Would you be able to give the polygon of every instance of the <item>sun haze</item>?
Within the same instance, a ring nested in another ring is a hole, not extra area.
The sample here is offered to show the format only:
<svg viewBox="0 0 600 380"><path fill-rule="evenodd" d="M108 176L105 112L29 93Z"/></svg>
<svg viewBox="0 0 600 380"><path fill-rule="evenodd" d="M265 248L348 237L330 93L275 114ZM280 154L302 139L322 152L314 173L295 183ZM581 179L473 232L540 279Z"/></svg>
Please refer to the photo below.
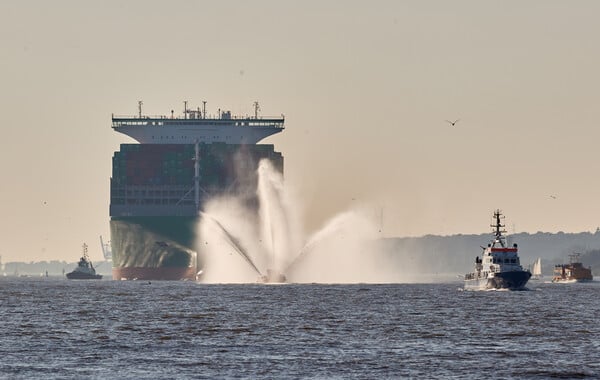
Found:
<svg viewBox="0 0 600 380"><path fill-rule="evenodd" d="M516 231L591 231L599 225L597 142L600 138L598 100L600 53L600 3L589 1L457 1L293 2L265 1L239 2L3 1L0 5L0 39L4 55L0 65L3 145L0 163L3 175L1 208L2 256L3 261L76 260L83 241L88 243L92 260L101 258L99 235L109 236L109 184L113 152L132 140L111 130L111 114L137 114L137 100L143 100L146 114L182 114L185 100L194 108L207 101L207 111L215 115L220 108L239 115L254 114L253 102L259 101L262 115L285 115L286 131L263 140L285 156L285 180L298 197L307 233L313 232L336 214L357 207L371 209L385 237L485 232L491 210L501 208ZM461 120L452 128L445 120Z"/></svg>

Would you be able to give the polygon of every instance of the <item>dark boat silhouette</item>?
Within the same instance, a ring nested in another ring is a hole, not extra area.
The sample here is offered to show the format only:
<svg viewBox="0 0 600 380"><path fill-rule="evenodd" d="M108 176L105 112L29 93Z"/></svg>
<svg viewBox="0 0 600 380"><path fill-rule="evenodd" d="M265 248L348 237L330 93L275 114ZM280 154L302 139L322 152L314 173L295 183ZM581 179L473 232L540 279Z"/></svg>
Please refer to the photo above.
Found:
<svg viewBox="0 0 600 380"><path fill-rule="evenodd" d="M78 266L71 272L66 274L67 279L78 279L82 280L89 279L102 279L102 275L96 274L96 271L88 255L87 250L87 244L83 243L83 254L78 263Z"/></svg>

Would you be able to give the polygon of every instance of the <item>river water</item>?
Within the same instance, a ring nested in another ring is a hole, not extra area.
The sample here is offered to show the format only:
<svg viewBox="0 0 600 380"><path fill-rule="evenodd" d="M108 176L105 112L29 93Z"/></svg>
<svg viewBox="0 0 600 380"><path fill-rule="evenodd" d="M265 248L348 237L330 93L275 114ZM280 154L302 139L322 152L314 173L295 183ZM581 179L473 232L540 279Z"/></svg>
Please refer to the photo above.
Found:
<svg viewBox="0 0 600 380"><path fill-rule="evenodd" d="M570 284L530 283L530 290L517 292L502 291L474 292L461 291L461 282L431 284L275 285L209 285L187 282L109 281L71 281L55 278L0 278L0 377L9 379L30 378L109 378L132 379L183 378L213 379L219 378L277 379L316 378L322 379L428 378L493 378L497 379L600 378L600 283Z"/></svg>

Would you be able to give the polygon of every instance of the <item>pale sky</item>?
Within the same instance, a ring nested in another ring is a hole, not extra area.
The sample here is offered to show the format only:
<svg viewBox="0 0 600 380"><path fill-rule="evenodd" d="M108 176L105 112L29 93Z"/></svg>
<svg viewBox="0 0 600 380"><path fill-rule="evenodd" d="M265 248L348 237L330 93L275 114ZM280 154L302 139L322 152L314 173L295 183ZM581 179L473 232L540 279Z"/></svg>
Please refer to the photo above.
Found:
<svg viewBox="0 0 600 380"><path fill-rule="evenodd" d="M4 1L0 2L0 105L2 113L1 202L2 261L76 260L85 241L93 261L102 258L97 236L109 237L109 183L112 153L131 140L110 128L111 114L136 114L138 100L144 100L144 114L168 114L171 109L182 112L184 99L194 108L206 101L208 110L229 109L235 114L251 114L253 101L260 101L263 115L286 115L286 131L263 141L284 154L286 184L298 195L307 231L312 231L340 212L356 206L383 212L383 231L387 237L487 232L493 209L503 209L510 232L594 231L600 224L599 126L600 114L600 1L145 1ZM444 120L461 119L453 128Z"/></svg>

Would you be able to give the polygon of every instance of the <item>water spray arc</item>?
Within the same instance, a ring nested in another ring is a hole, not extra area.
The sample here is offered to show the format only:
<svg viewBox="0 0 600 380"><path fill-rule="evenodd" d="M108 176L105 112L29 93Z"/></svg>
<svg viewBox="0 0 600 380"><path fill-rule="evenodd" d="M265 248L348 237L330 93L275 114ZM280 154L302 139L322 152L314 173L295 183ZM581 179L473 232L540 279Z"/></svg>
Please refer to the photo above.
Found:
<svg viewBox="0 0 600 380"><path fill-rule="evenodd" d="M348 211L337 215L306 242L300 229L296 209L297 202L291 202L289 192L284 191L283 179L280 173L273 168L267 160L261 160L257 171L258 179L256 191L257 206L248 206L243 197L223 197L208 203L201 215L201 234L208 240L212 239L211 244L205 243L207 261L203 273L211 273L211 265L208 261L212 260L214 272L220 274L222 278L238 273L246 280L252 271L260 283L277 283L286 282L291 275L293 281L308 282L347 280L354 274L363 275L365 271L365 258L359 248L363 241L372 238L368 231L372 229L360 216L358 212ZM216 274L205 281L209 282L222 282ZM241 261L235 261L235 256L241 257L246 266L240 266Z"/></svg>
<svg viewBox="0 0 600 380"><path fill-rule="evenodd" d="M228 243L254 270L260 277L264 276L256 266L246 251L241 244L238 239L233 236L222 226L220 222L211 216L203 212L200 212L201 217L213 223L216 228L221 232Z"/></svg>

